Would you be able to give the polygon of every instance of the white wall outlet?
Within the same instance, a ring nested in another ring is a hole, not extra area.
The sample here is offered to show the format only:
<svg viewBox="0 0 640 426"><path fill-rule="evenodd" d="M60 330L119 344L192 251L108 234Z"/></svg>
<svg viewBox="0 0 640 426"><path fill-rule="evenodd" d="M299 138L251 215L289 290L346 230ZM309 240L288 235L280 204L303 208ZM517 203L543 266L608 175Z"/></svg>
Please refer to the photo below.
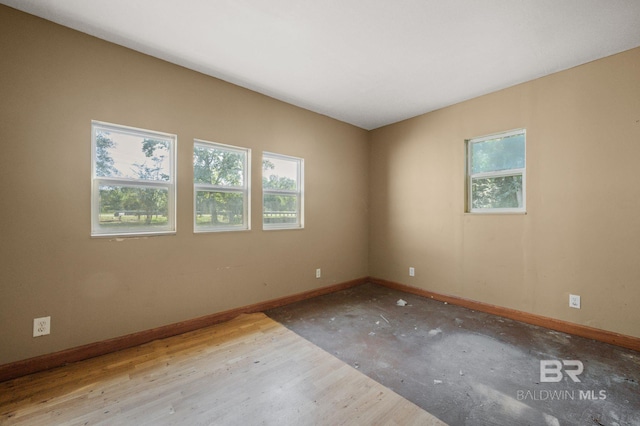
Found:
<svg viewBox="0 0 640 426"><path fill-rule="evenodd" d="M316 271L316 278L321 278L321 268L317 268Z"/></svg>
<svg viewBox="0 0 640 426"><path fill-rule="evenodd" d="M36 337L50 334L50 328L51 316L46 317L36 318L35 317L33 325L33 337Z"/></svg>
<svg viewBox="0 0 640 426"><path fill-rule="evenodd" d="M415 268L413 267L409 267L409 276L413 277L414 275L415 277Z"/></svg>
<svg viewBox="0 0 640 426"><path fill-rule="evenodd" d="M575 295L571 294L569 296L569 307L573 308L580 309L581 305L581 300L579 295Z"/></svg>

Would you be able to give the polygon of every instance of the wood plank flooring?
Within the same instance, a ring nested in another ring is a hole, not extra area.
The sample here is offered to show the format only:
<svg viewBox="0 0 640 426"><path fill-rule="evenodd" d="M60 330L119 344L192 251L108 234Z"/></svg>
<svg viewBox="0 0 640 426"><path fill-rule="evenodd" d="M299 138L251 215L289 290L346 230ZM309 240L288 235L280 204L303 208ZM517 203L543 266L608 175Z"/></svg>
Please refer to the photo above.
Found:
<svg viewBox="0 0 640 426"><path fill-rule="evenodd" d="M145 424L204 425L337 425L350 424L444 425L437 418L260 313L240 316L232 321L44 372L0 383L0 425L141 425Z"/></svg>

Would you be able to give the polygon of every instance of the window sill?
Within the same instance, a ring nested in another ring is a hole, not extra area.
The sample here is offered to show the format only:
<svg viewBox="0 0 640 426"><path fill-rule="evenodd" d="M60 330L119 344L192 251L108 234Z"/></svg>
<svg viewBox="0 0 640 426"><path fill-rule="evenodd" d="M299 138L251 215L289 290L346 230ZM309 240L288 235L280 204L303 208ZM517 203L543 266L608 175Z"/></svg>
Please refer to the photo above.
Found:
<svg viewBox="0 0 640 426"><path fill-rule="evenodd" d="M467 216L477 216L496 215L525 215L529 214L526 211L520 212L498 211L494 212L487 211L489 212L465 212L464 215Z"/></svg>
<svg viewBox="0 0 640 426"><path fill-rule="evenodd" d="M167 231L165 232L144 233L140 233L106 234L92 234L90 237L93 239L107 239L118 240L118 241L126 239L144 239L163 236L175 236L177 231Z"/></svg>

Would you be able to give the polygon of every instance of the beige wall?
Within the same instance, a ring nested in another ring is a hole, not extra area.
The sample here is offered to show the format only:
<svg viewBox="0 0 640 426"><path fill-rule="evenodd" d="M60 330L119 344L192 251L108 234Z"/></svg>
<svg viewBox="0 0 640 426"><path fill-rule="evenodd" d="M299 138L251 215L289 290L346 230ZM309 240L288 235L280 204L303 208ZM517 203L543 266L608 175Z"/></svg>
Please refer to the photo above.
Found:
<svg viewBox="0 0 640 426"><path fill-rule="evenodd" d="M0 6L0 189L0 364L27 358L362 277L368 274L367 192L368 176L368 135L365 131L220 81ZM135 239L90 238L90 127L92 119L178 134L177 235ZM193 235L192 221L192 145L194 137L253 149L252 231ZM305 230L261 231L261 152L266 150L305 158L306 210ZM31 337L33 317L52 316L52 335L38 338ZM322 279L315 279L316 267L322 267Z"/></svg>
<svg viewBox="0 0 640 426"><path fill-rule="evenodd" d="M640 337L640 183L640 48L456 105L371 132L370 193L370 275L426 289L638 337ZM527 129L527 215L473 215L464 213L465 139L517 128ZM567 307L570 292L582 296L582 310ZM416 267L416 277L408 277L408 267Z"/></svg>
<svg viewBox="0 0 640 426"><path fill-rule="evenodd" d="M636 166L640 152L640 48L383 128L368 132L1 6L0 7L0 219L0 364L19 360L370 275L430 290L640 337L640 219L640 192ZM90 123L92 119L178 134L178 231L175 236L134 239L90 238ZM194 137L253 149L253 231L193 235L191 150ZM464 139L521 127L527 128L527 215L476 215L464 214ZM306 218L304 230L262 232L260 224L260 156L263 149L305 158ZM32 339L32 319L52 315L52 335ZM568 293L582 295L582 310L568 309ZM323 278L314 279L315 267L322 267ZM416 267L416 277L408 277L408 266Z"/></svg>

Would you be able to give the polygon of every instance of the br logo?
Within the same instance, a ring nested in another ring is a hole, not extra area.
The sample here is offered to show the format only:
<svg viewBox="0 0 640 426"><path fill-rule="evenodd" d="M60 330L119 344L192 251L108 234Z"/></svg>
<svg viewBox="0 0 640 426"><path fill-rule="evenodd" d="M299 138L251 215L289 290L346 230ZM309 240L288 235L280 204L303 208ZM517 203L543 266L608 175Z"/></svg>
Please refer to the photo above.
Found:
<svg viewBox="0 0 640 426"><path fill-rule="evenodd" d="M564 368L564 373L568 376L575 382L581 382L578 377L583 371L583 362L576 360L540 360L540 382L560 382L563 377L563 366Z"/></svg>

